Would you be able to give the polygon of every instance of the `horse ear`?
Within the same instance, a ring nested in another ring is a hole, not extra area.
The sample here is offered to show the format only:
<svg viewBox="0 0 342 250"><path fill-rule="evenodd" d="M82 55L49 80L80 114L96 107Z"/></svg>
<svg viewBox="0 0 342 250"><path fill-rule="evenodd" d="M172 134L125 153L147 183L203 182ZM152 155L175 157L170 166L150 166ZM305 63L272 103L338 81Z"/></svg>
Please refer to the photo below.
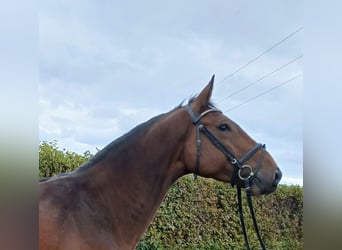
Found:
<svg viewBox="0 0 342 250"><path fill-rule="evenodd" d="M195 112L200 113L204 111L208 108L208 104L210 100L212 93L214 82L215 75L213 75L211 79L207 85L194 100L194 108Z"/></svg>

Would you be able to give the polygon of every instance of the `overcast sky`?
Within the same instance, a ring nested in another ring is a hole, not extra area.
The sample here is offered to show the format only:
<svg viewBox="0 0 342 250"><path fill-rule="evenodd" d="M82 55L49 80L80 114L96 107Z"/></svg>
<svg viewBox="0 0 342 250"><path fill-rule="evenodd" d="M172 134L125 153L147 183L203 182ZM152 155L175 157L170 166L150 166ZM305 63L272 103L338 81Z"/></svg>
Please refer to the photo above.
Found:
<svg viewBox="0 0 342 250"><path fill-rule="evenodd" d="M150 1L91 1L87 0L59 1L40 1L39 25L40 37L39 136L41 141L57 140L60 147L80 153L89 150L94 153L118 137L152 116L169 111L185 99L202 90L214 73L219 84L214 86L213 100L226 115L235 121L256 140L265 144L284 173L282 183L303 185L302 139L302 76L255 99L251 99L302 73L302 57L222 102L227 97L295 59L303 54L302 42L303 30L299 31L255 61L224 81L226 77L289 35L303 26L303 1L200 1L196 0ZM249 100L245 105L235 107Z"/></svg>

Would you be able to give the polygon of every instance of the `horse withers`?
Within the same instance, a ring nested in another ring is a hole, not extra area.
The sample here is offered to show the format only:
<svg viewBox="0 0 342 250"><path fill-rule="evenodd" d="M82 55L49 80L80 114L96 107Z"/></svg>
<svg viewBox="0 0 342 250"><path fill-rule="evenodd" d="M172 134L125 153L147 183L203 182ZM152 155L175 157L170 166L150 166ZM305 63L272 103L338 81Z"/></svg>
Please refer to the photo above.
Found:
<svg viewBox="0 0 342 250"><path fill-rule="evenodd" d="M242 188L246 185L243 179L249 179L251 195L267 194L275 191L281 177L281 172L270 154L235 123L214 107L210 101L214 80L214 76L207 86L185 106L180 106L169 112L155 117L133 129L108 145L87 162L72 172L45 179L39 183L40 196L39 205L39 250L54 249L69 250L80 249L84 250L91 249L134 249L153 218L170 186L180 177L190 173L225 182L229 182Z"/></svg>

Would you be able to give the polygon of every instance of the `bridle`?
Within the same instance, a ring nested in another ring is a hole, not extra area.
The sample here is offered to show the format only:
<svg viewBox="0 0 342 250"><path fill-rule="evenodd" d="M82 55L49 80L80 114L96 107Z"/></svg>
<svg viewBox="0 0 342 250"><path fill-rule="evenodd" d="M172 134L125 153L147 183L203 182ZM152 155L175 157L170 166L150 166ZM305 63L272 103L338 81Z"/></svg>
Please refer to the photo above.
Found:
<svg viewBox="0 0 342 250"><path fill-rule="evenodd" d="M193 112L189 104L187 104L186 108L196 128L197 157L196 162L195 175L197 175L199 171L200 160L201 154L201 143L200 132L207 136L208 139L224 154L234 167L233 173L230 182L233 187L236 182L237 176L242 180L247 180L251 181L255 174L252 168L248 165L242 165L261 149L263 149L263 156L265 151L265 144L257 144L244 155L241 159L237 159L210 131L201 123L201 119L207 114L211 112L222 112L215 108L211 108L196 116ZM249 170L249 175L245 176L241 173L245 169ZM262 158L257 167L256 171L260 169Z"/></svg>
<svg viewBox="0 0 342 250"><path fill-rule="evenodd" d="M261 246L263 250L266 249L259 232L252 203L251 190L251 182L254 177L256 173L260 168L265 155L265 144L258 143L252 148L242 157L238 159L201 123L201 119L207 114L211 112L222 112L214 107L209 107L209 109L200 114L196 116L192 110L189 102L185 107L192 120L193 123L196 128L196 140L197 150L196 165L194 174L195 179L199 173L200 160L201 156L201 143L200 131L223 153L233 166L234 168L230 183L232 187L235 185L237 178L240 178L244 183L246 193L249 207L252 216L254 227L256 232ZM241 192L241 187L237 186L238 206L239 210L240 220L245 241L246 248L250 250L247 234L244 221L242 205ZM254 173L252 167L244 163L261 149L263 150L260 157ZM243 173L247 171L247 175Z"/></svg>

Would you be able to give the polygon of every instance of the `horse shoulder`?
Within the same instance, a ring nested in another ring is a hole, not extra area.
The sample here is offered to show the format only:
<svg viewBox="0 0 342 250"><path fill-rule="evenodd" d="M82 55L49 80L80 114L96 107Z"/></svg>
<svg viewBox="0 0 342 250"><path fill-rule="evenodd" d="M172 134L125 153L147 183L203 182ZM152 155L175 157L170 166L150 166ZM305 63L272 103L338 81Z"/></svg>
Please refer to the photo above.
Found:
<svg viewBox="0 0 342 250"><path fill-rule="evenodd" d="M39 237L40 245L39 249L43 250L46 249L85 249L127 249L118 245L113 237L112 227L109 216L106 210L92 202L94 195L88 193L86 188L81 185L78 180L75 180L70 177L64 177L40 183L39 212Z"/></svg>

